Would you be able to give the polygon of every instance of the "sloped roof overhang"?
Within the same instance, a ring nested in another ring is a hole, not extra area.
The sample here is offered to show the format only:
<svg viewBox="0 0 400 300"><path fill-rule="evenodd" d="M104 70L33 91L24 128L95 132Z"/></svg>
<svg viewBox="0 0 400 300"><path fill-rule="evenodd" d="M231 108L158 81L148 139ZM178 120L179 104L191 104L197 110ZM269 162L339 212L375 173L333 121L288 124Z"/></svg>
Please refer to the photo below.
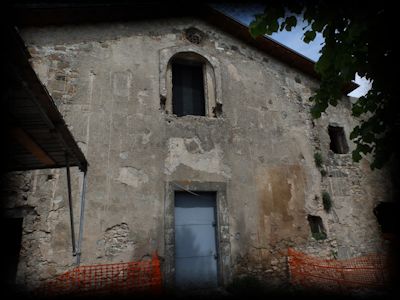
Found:
<svg viewBox="0 0 400 300"><path fill-rule="evenodd" d="M3 164L5 171L30 170L34 169L59 168L70 166L78 166L82 171L86 171L88 163L85 157L67 126L61 114L58 110L52 98L37 76L29 62L30 55L16 29L9 26L4 32L7 41L6 54L7 59L3 65L2 74L6 82L5 88L3 91L1 115L2 121L2 130L5 135L5 156Z"/></svg>

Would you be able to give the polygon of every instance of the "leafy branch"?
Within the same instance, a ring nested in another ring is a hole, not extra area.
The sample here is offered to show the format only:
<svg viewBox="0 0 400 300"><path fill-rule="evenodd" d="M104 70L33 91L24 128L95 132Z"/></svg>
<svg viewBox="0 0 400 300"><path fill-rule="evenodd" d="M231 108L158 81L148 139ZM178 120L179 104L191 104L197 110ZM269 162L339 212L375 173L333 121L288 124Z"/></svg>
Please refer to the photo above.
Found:
<svg viewBox="0 0 400 300"><path fill-rule="evenodd" d="M302 18L305 25L303 39L306 44L316 39L317 33L322 33L324 41L319 60L315 63L315 71L319 74L321 79L319 89L309 98L313 103L311 114L313 118L319 118L324 111L330 106L336 106L342 98L344 88L358 74L371 80L372 86L368 93L352 105L352 115L360 118L360 124L353 129L350 136L356 146L352 153L353 160L357 162L365 155L369 153L374 157L370 168L380 168L399 150L396 139L400 136L400 115L399 102L396 98L394 76L388 76L388 71L394 67L394 37L389 34L396 26L397 20L395 16L396 9L386 2L375 2L371 4L352 2L344 5L336 2L317 0L315 1L282 1L268 2L263 14L256 15L250 26L250 32L253 37L285 30L290 31L298 24L298 19Z"/></svg>

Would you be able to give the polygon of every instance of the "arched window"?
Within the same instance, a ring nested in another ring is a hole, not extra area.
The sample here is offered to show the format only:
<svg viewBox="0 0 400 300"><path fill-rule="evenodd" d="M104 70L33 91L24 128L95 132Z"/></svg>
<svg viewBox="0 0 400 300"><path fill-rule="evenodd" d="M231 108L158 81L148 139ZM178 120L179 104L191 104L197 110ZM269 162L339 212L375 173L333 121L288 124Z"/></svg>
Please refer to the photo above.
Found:
<svg viewBox="0 0 400 300"><path fill-rule="evenodd" d="M199 55L195 53L185 52L187 53L180 53L174 56L170 61L172 73L172 113L178 116L192 115L205 116L206 114L206 109L204 77L206 61Z"/></svg>
<svg viewBox="0 0 400 300"><path fill-rule="evenodd" d="M161 51L160 62L160 86L161 108L167 113L172 113L179 117L190 115L212 117L219 117L222 113L222 104L220 101L220 76L216 77L215 68L219 69L218 63L213 58L213 64L211 64L208 58L191 49L179 49L182 51L177 51L174 49L165 49Z"/></svg>

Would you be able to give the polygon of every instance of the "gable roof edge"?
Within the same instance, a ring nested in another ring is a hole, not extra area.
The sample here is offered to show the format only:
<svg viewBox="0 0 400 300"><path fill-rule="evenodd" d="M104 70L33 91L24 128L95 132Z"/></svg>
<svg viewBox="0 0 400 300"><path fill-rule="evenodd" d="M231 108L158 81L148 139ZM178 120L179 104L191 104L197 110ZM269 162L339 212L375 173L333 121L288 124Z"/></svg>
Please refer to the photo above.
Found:
<svg viewBox="0 0 400 300"><path fill-rule="evenodd" d="M204 16L207 21L228 33L261 51L277 59L315 79L321 80L320 75L314 70L315 62L303 55L268 37L264 35L256 38L252 37L247 26L221 12L209 5L206 5ZM360 86L353 82L349 82L343 89L343 93L346 95Z"/></svg>
<svg viewBox="0 0 400 300"><path fill-rule="evenodd" d="M193 9L193 5L184 1L178 1L173 4L167 4L162 2L152 1L134 4L124 1L117 1L114 3L107 3L103 2L95 4L84 1L86 5L74 3L67 5L55 5L54 3L40 4L32 6L26 5L18 5L14 7L11 13L12 18L17 26L40 25L38 26L99 22L129 21L146 18L179 17L191 15L199 17L246 43L294 68L315 79L320 80L320 76L315 72L314 68L315 62L297 52L266 36L260 36L254 39L250 34L248 27L214 8L209 4L200 4L197 9ZM359 85L353 82L349 82L343 89L343 93L346 95L358 87Z"/></svg>

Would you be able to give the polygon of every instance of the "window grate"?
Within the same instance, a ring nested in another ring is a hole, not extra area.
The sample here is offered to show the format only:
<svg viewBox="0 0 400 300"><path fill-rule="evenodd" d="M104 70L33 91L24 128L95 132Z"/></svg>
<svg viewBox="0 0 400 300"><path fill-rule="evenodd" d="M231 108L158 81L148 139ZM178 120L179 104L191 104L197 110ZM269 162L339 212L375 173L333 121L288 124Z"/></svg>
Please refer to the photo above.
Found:
<svg viewBox="0 0 400 300"><path fill-rule="evenodd" d="M201 44L201 43L203 40L203 33L199 30L195 28L190 28L185 31L185 38L190 42L197 45Z"/></svg>

